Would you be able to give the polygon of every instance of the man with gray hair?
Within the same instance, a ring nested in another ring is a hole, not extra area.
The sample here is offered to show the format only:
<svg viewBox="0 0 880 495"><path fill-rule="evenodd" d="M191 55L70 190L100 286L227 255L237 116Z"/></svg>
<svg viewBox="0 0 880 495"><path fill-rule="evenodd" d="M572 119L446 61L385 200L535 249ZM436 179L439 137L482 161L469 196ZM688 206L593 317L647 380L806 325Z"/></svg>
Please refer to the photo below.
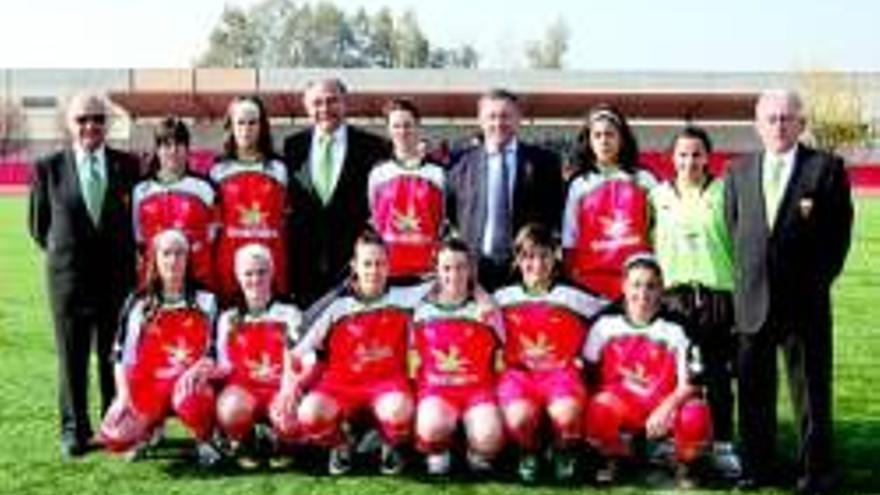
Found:
<svg viewBox="0 0 880 495"><path fill-rule="evenodd" d="M119 310L135 281L135 254L130 196L139 173L138 161L129 154L113 149L105 144L109 120L108 105L104 97L84 92L73 97L68 106L66 119L71 143L64 149L39 160L34 168L30 194L29 228L32 238L45 253L47 280L58 361L58 388L62 456L79 457L88 450L93 433L88 414L88 370L91 344L95 341L102 399L102 416L114 398L114 381L111 355Z"/></svg>
<svg viewBox="0 0 880 495"><path fill-rule="evenodd" d="M367 185L369 173L374 164L390 157L390 145L383 139L346 122L347 90L343 82L335 78L326 78L308 82L303 93L303 103L312 125L284 140L284 157L289 169L291 211L289 245L289 279L296 303L305 308L342 280L352 254L353 243L366 226L369 214L367 198Z"/></svg>
<svg viewBox="0 0 880 495"><path fill-rule="evenodd" d="M759 96L755 111L755 126L763 149L730 167L726 180L725 214L734 244L735 264L735 327L738 334L739 425L744 465L740 488L752 490L772 481L777 423L776 410L778 382L776 348L782 347L799 438L797 493L824 493L832 489L832 329L830 287L842 269L849 248L853 213L849 183L841 158L797 142L806 124L799 95L788 91L766 91Z"/></svg>

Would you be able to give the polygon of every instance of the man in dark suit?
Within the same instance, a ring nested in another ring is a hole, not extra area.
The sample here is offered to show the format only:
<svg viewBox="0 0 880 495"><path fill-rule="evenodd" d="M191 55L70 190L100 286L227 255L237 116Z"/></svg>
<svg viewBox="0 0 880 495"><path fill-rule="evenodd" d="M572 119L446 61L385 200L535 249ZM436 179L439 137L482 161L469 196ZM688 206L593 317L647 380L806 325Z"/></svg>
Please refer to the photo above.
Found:
<svg viewBox="0 0 880 495"><path fill-rule="evenodd" d="M468 149L459 156L449 171L448 204L447 210L450 220L477 256L480 283L490 291L510 281L513 256L512 238L523 225L532 222L540 223L554 231L559 230L563 200L563 186L559 157L552 152L518 140L517 135L521 114L516 96L506 90L494 89L482 95L478 103L478 119L482 130L483 144Z"/></svg>
<svg viewBox="0 0 880 495"><path fill-rule="evenodd" d="M284 145L284 157L290 169L291 198L289 278L295 300L304 307L313 302L342 279L351 256L355 239L367 225L368 214L367 183L369 173L374 164L390 156L390 145L382 139L345 122L345 105L346 88L339 79L326 79L308 83L303 96L304 105L313 125L309 128L286 138Z"/></svg>
<svg viewBox="0 0 880 495"><path fill-rule="evenodd" d="M805 125L800 98L791 92L775 91L762 93L756 106L756 126L764 151L745 158L741 164L732 166L727 177L725 210L735 249L735 314L739 343L738 369L739 385L739 421L744 463L742 488L754 488L769 482L774 468L777 389L776 346L783 350L799 439L797 488L800 493L821 493L830 489L832 481L832 324L830 288L843 266L850 243L853 212L847 176L841 158L797 143Z"/></svg>
<svg viewBox="0 0 880 495"><path fill-rule="evenodd" d="M95 341L103 412L115 396L111 353L120 307L135 281L135 257L130 196L139 171L137 161L131 156L106 146L105 139L108 122L107 104L101 96L80 93L71 100L67 114L67 122L72 141L70 147L37 161L30 193L29 229L34 240L46 253L48 285L58 361L58 383L62 453L66 458L86 453L92 434L88 411L88 368L91 343Z"/></svg>

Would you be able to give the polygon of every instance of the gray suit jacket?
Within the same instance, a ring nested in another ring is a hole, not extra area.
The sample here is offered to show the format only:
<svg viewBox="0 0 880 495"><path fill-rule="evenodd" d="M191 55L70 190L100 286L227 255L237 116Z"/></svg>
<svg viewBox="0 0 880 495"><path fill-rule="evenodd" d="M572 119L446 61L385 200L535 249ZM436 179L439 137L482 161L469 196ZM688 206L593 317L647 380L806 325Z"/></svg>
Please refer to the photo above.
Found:
<svg viewBox="0 0 880 495"><path fill-rule="evenodd" d="M758 332L773 311L775 316L794 323L822 321L829 316L829 292L831 284L841 270L849 248L853 213L849 183L843 163L839 157L798 144L793 171L785 191L772 229L768 226L762 187L762 170L763 154L759 153L748 156L728 169L725 186L725 213L734 246L735 262L735 286L734 297L737 332L752 334Z"/></svg>

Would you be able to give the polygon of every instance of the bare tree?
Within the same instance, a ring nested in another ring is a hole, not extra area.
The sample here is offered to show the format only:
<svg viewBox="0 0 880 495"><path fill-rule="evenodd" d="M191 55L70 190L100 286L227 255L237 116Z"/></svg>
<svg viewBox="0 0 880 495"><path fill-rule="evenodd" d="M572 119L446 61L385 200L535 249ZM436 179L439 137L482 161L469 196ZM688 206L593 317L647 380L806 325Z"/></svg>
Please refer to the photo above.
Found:
<svg viewBox="0 0 880 495"><path fill-rule="evenodd" d="M865 145L871 142L874 134L865 111L863 93L856 81L839 72L823 71L804 72L802 77L807 115L809 126L809 132L818 147L835 152L847 147Z"/></svg>

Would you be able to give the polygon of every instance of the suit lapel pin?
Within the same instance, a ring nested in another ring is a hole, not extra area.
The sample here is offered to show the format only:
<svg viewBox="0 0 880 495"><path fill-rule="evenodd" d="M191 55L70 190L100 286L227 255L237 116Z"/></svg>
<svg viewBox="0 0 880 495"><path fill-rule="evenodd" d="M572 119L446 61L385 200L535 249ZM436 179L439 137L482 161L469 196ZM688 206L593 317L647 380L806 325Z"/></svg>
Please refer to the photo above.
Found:
<svg viewBox="0 0 880 495"><path fill-rule="evenodd" d="M799 207L801 215L803 219L809 218L812 212L814 206L814 202L812 198L802 198L799 202Z"/></svg>

